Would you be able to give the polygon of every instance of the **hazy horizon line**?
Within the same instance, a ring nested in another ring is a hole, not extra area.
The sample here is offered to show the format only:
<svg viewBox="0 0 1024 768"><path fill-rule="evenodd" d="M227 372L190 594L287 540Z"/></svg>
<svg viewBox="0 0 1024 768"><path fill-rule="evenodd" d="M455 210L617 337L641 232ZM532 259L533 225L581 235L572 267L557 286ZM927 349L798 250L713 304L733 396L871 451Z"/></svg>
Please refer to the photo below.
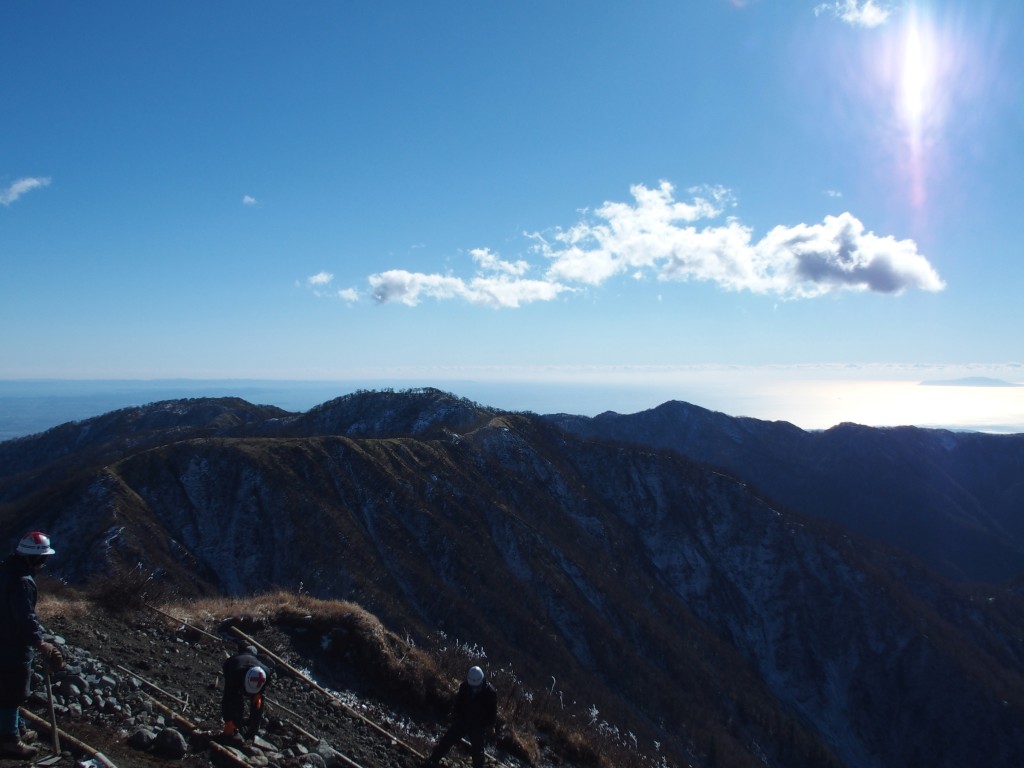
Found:
<svg viewBox="0 0 1024 768"><path fill-rule="evenodd" d="M1024 401L1019 384L1006 381L1024 371L1024 366L854 365L818 365L810 366L547 366L548 377L537 376L538 367L516 369L534 376L494 376L497 370L509 374L510 366L434 368L432 376L422 369L403 368L404 375L340 378L113 378L97 379L44 378L0 379L0 440L34 434L70 421L80 421L123 408L167 400L200 397L239 397L255 404L272 405L291 412L302 412L333 399L361 390L436 388L492 408L543 414L566 413L590 417L606 412L629 414L652 409L670 401L685 402L730 416L791 423L805 430L822 430L847 422L873 427L905 426L996 433L1024 433Z"/></svg>

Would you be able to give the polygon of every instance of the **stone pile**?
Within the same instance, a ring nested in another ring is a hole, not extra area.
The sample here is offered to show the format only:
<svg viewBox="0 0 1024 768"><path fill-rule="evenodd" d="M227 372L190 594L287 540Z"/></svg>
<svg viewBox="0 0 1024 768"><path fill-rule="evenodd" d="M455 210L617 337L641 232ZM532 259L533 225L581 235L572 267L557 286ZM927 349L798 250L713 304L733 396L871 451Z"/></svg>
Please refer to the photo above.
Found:
<svg viewBox="0 0 1024 768"><path fill-rule="evenodd" d="M74 731L74 722L87 722L107 730L136 750L174 761L182 759L188 754L207 750L217 734L200 728L190 732L172 720L145 690L146 684L142 679L112 667L85 649L68 645L63 637L48 638L60 647L65 660L65 669L49 673L49 692L46 677L40 670L33 673L32 693L28 705L34 712L48 712L51 694L58 727ZM273 732L289 745L281 748L259 736L249 743L238 741L218 742L231 757L228 761L257 767L290 766L309 768L332 768L342 764L337 752L324 741L312 751L290 737L283 723L272 718L264 723L268 732ZM91 768L100 764L91 758L76 762L76 768Z"/></svg>

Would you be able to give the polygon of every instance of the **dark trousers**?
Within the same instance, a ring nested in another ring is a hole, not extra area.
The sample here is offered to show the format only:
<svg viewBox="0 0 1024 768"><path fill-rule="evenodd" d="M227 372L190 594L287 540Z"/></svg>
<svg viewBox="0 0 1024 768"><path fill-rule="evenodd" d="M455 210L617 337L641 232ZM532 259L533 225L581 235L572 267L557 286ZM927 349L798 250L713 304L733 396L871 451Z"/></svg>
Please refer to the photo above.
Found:
<svg viewBox="0 0 1024 768"><path fill-rule="evenodd" d="M31 672L31 665L29 661L11 663L7 662L0 662L0 739L11 740L18 740L18 709L28 698L30 694Z"/></svg>
<svg viewBox="0 0 1024 768"><path fill-rule="evenodd" d="M18 662L10 662L6 661L0 662L0 707L11 708L16 708L22 705L28 698L31 692L30 686L31 678L31 662L26 660Z"/></svg>
<svg viewBox="0 0 1024 768"><path fill-rule="evenodd" d="M234 722L237 727L241 727L244 723L245 719L245 702L241 693L233 692L225 692L222 698L222 715L225 722L230 721Z"/></svg>
<svg viewBox="0 0 1024 768"><path fill-rule="evenodd" d="M462 737L467 737L471 745L472 760L473 768L483 768L484 760L485 733L481 730L470 730L467 726L456 723L451 726L438 742L430 756L431 762L437 762L448 753L453 746L457 744Z"/></svg>

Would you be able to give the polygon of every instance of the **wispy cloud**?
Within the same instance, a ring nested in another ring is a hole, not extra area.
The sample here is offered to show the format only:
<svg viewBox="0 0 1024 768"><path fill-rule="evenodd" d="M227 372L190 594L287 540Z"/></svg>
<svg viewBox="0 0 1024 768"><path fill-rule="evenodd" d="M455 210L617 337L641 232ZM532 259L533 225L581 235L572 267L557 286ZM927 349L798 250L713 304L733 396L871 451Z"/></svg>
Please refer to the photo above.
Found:
<svg viewBox="0 0 1024 768"><path fill-rule="evenodd" d="M528 262L521 260L510 262L503 260L486 248L470 250L471 256L481 269L517 277L521 276L529 270L530 266Z"/></svg>
<svg viewBox="0 0 1024 768"><path fill-rule="evenodd" d="M390 270L369 276L373 298L381 303L400 302L414 307L425 297L440 299L460 298L474 304L512 308L536 301L549 301L570 288L555 281L546 279L540 280L481 273L470 279L434 274L415 273L404 270Z"/></svg>
<svg viewBox="0 0 1024 768"><path fill-rule="evenodd" d="M250 195L244 195L242 199L242 205L253 207L258 205L258 202L256 198Z"/></svg>
<svg viewBox="0 0 1024 768"><path fill-rule="evenodd" d="M23 195L32 190L48 186L52 180L48 177L26 177L15 181L6 188L0 188L0 205L8 206L17 200Z"/></svg>
<svg viewBox="0 0 1024 768"><path fill-rule="evenodd" d="M334 279L334 275L325 271L322 271L306 278L305 284L315 296L319 297L330 296L331 294L326 292L326 289Z"/></svg>
<svg viewBox="0 0 1024 768"><path fill-rule="evenodd" d="M325 286L332 282L334 278L333 274L324 271L318 273L307 278L307 283L311 286Z"/></svg>
<svg viewBox="0 0 1024 768"><path fill-rule="evenodd" d="M811 298L843 290L898 294L911 290L939 291L946 286L912 240L901 240L867 231L863 223L849 212L825 217L821 223L776 226L758 241L735 216L728 216L723 223L698 226L699 222L719 218L736 204L729 190L719 187L690 189L690 201L676 201L672 184L663 181L654 189L639 184L631 188L633 203L608 202L570 228L547 233L526 233L534 244L530 251L544 260L539 266L503 260L486 248L470 251L478 270L472 278L391 269L368 277L373 297L380 303L399 302L415 307L423 298L458 299L494 307L515 307L535 301L550 301L562 294L602 284L616 277L653 278L662 282L711 281L728 290L774 295L787 299ZM539 279L525 277L530 270L540 272Z"/></svg>
<svg viewBox="0 0 1024 768"><path fill-rule="evenodd" d="M305 286L316 298L339 299L351 304L359 302L363 296L357 288L329 289L335 278L333 274L326 271L322 271L313 275L308 276L303 282L296 281L297 286Z"/></svg>
<svg viewBox="0 0 1024 768"><path fill-rule="evenodd" d="M886 22L891 13L889 8L877 4L872 0L832 0L834 1L820 4L815 9L815 15L831 14L850 25L868 28L874 28Z"/></svg>

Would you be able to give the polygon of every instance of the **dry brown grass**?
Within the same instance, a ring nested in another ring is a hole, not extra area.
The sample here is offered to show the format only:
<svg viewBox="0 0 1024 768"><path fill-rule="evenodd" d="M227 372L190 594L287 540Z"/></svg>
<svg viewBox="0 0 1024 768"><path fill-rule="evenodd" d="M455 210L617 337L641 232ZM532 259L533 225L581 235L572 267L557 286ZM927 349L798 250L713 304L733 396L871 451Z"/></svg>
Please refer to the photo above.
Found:
<svg viewBox="0 0 1024 768"><path fill-rule="evenodd" d="M330 625L347 619L354 614L367 617L367 623L380 623L358 605L340 600L323 600L306 595L279 590L272 592L244 597L220 597L202 598L186 602L171 599L152 603L152 606L180 619L184 622L208 631L225 620L233 618L247 624L290 623L308 618L317 624Z"/></svg>
<svg viewBox="0 0 1024 768"><path fill-rule="evenodd" d="M505 729L500 742L502 748L532 766L537 764L541 756L541 752L535 736L530 732L523 732L523 723L510 723Z"/></svg>
<svg viewBox="0 0 1024 768"><path fill-rule="evenodd" d="M282 628L295 626L326 640L326 658L340 662L339 666L358 669L367 683L380 693L403 705L440 711L447 709L453 688L434 657L386 628L377 618L357 604L341 600L325 600L298 593L279 590L241 598L225 597L203 598L187 602L167 601L151 606L168 616L206 632L216 633L226 621L244 631L270 626Z"/></svg>
<svg viewBox="0 0 1024 768"><path fill-rule="evenodd" d="M78 620L87 616L94 608L93 604L87 597L68 595L53 595L43 594L38 597L37 607L37 614L44 623L56 618L62 618Z"/></svg>

